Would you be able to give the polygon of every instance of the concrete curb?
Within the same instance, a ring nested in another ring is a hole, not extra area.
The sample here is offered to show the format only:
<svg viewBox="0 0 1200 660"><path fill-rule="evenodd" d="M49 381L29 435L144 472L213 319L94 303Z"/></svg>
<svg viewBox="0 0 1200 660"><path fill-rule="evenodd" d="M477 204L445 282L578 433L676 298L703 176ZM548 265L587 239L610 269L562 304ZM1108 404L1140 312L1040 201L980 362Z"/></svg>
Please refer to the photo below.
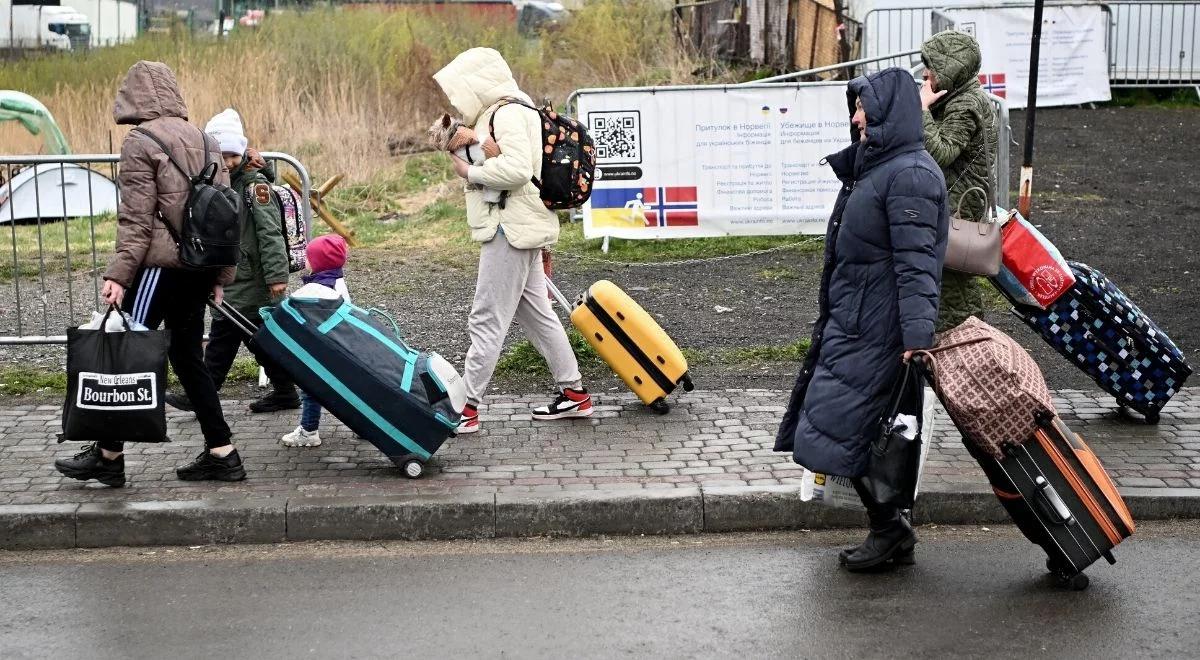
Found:
<svg viewBox="0 0 1200 660"><path fill-rule="evenodd" d="M501 537L659 534L860 527L866 522L863 512L801 502L798 485L761 487L713 487L569 492L541 494L488 494L218 499L158 502L0 506L0 550L152 545L181 545L326 540L422 540ZM1009 521L993 494L985 487L937 484L923 491L913 516L919 524L995 524ZM1200 489L1124 488L1122 492L1136 520L1200 518Z"/></svg>
<svg viewBox="0 0 1200 660"><path fill-rule="evenodd" d="M463 494L458 496L442 495L378 497L334 497L294 498L288 501L286 533L288 540L432 540L493 537L495 528L495 496L490 494Z"/></svg>

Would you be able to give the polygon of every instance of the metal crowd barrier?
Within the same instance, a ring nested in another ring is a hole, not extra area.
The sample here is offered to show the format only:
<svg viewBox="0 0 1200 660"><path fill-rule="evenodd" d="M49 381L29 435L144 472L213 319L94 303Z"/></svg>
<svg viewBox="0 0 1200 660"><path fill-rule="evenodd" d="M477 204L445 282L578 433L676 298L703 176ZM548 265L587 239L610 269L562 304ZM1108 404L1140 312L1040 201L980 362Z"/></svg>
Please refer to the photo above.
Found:
<svg viewBox="0 0 1200 660"><path fill-rule="evenodd" d="M30 155L0 156L0 338L0 345L62 344L67 341L61 323L51 324L50 311L57 308L70 323L83 322L88 311L104 309L100 299L101 277L114 245L97 245L97 228L116 227L115 213L121 194L117 181L119 154L90 154L63 156ZM286 153L268 152L261 154L269 161L285 163L294 169L301 180L301 210L307 226L312 230L311 179L305 167L294 157ZM86 223L85 237L72 236L72 229ZM86 200L79 190L86 186ZM3 293L9 285L12 294Z"/></svg>
<svg viewBox="0 0 1200 660"><path fill-rule="evenodd" d="M1200 0L1172 0L1150 1L1133 0L1098 4L1110 15L1106 45L1110 83L1114 87L1172 87L1200 85L1200 60L1196 52L1200 47ZM868 72L892 66L906 66L902 60L880 58L879 54L906 51L917 48L931 35L952 26L954 9L987 9L1032 7L1029 2L1012 4L933 6L873 9L863 16L862 55L877 60L863 69ZM1079 6L1093 3L1055 2L1046 6Z"/></svg>
<svg viewBox="0 0 1200 660"><path fill-rule="evenodd" d="M1110 84L1114 87L1167 87L1200 85L1200 58L1196 58L1200 45L1200 1L1180 1L1143 2L1108 2L1114 27L1110 33Z"/></svg>

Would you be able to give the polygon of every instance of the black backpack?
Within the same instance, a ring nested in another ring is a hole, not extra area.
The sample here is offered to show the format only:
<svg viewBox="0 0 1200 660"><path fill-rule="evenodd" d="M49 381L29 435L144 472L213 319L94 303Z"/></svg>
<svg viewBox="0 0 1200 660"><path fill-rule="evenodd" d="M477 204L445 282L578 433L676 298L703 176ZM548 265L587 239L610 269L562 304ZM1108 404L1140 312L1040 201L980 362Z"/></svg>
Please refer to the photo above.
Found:
<svg viewBox="0 0 1200 660"><path fill-rule="evenodd" d="M190 181L191 189L185 203L181 231L177 231L159 211L158 216L177 245L180 260L185 266L197 269L213 269L237 266L240 257L240 198L230 187L214 182L219 165L209 160L207 136L201 133L205 154L205 165L197 176L189 174L172 155L170 150L161 140L145 129L134 129L138 133L147 136L161 147L172 165Z"/></svg>
<svg viewBox="0 0 1200 660"><path fill-rule="evenodd" d="M541 178L533 177L532 181L539 190L541 199L549 210L562 210L580 207L590 199L596 162L594 144L585 126L573 118L558 113L550 106L540 109L521 100L509 98L501 101L489 119L489 133L494 136L494 118L499 109L509 104L520 105L538 112L542 123L542 145L543 161Z"/></svg>

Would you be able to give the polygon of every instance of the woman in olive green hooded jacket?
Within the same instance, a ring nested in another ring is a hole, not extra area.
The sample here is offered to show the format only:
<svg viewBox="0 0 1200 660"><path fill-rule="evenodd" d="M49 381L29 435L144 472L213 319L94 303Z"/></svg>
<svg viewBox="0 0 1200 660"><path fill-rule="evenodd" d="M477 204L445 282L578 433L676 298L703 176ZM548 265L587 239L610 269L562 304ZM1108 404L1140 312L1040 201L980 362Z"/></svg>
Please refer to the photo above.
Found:
<svg viewBox="0 0 1200 660"><path fill-rule="evenodd" d="M977 41L965 32L947 31L933 36L924 43L921 50L925 71L925 81L921 91L926 149L942 169L948 188L948 205L952 213L961 207L961 218L984 220L987 203L978 190L966 194L973 186L991 191L990 178L999 146L995 112L978 79L982 56ZM941 300L936 331L941 332L956 326L972 315L981 316L984 310L985 290L981 278L948 270L943 272Z"/></svg>

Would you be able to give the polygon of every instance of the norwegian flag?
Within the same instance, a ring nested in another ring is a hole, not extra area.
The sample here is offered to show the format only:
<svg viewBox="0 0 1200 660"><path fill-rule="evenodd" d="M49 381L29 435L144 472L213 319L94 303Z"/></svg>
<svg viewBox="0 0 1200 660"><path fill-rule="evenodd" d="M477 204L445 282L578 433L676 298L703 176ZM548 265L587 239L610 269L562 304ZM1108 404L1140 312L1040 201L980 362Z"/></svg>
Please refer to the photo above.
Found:
<svg viewBox="0 0 1200 660"><path fill-rule="evenodd" d="M697 187L658 187L644 189L642 202L645 206L646 225L663 227L684 226L698 226Z"/></svg>
<svg viewBox="0 0 1200 660"><path fill-rule="evenodd" d="M1006 98L1006 74L1002 73L994 73L990 74L979 74L979 81L986 91L1001 98Z"/></svg>

